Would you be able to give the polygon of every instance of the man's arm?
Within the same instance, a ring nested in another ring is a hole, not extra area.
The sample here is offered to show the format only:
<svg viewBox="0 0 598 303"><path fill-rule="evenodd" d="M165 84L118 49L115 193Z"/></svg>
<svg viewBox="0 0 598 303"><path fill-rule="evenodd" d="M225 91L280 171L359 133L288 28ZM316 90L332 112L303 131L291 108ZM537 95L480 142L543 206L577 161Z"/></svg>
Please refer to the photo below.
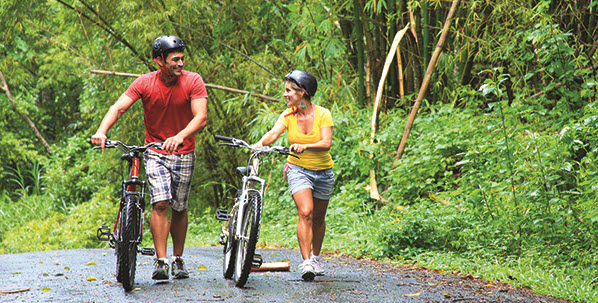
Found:
<svg viewBox="0 0 598 303"><path fill-rule="evenodd" d="M207 98L200 98L196 99L190 101L191 108L194 118L190 121L188 125L176 135L172 137L166 139L163 146L163 149L172 152L181 144L182 144L184 140L189 138L196 134L199 131L204 128L207 122Z"/></svg>
<svg viewBox="0 0 598 303"><path fill-rule="evenodd" d="M98 146L101 146L102 150L105 148L106 135L108 131L114 124L132 105L136 101L129 97L125 94L122 94L115 104L111 106L108 112L103 119L100 126L96 132L91 138L91 143Z"/></svg>

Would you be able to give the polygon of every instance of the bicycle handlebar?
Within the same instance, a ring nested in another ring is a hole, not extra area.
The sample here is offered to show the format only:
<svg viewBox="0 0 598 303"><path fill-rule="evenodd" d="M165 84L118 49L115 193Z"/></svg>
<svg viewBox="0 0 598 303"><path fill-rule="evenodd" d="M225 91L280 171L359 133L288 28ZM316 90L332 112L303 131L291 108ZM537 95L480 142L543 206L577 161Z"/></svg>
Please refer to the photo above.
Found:
<svg viewBox="0 0 598 303"><path fill-rule="evenodd" d="M298 156L290 153L289 147L281 146L267 146L259 148L255 148L250 145L246 142L242 140L230 137L215 135L215 139L223 141L228 141L228 143L219 143L219 145L222 145L236 147L244 147L250 149L252 152L260 154L275 152L281 154L295 157L299 159Z"/></svg>
<svg viewBox="0 0 598 303"><path fill-rule="evenodd" d="M163 142L153 142L143 146L129 145L117 140L108 140L108 138L105 142L105 148L118 148L128 153L133 152L139 152L143 153L144 152L148 149L152 147L154 147L158 149L162 149ZM102 148L99 146L94 146L93 149L97 149Z"/></svg>

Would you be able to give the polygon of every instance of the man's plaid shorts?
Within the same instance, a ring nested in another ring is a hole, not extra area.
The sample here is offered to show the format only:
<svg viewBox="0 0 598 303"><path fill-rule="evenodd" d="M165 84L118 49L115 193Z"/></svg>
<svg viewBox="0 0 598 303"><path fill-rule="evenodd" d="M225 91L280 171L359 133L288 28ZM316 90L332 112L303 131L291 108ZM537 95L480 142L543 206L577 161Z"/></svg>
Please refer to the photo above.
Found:
<svg viewBox="0 0 598 303"><path fill-rule="evenodd" d="M148 149L145 154L144 158L146 175L149 185L151 197L151 204L153 205L158 202L168 200L173 210L178 211L182 211L186 209L188 204L188 199L195 163L195 152L180 155L172 154L161 154Z"/></svg>

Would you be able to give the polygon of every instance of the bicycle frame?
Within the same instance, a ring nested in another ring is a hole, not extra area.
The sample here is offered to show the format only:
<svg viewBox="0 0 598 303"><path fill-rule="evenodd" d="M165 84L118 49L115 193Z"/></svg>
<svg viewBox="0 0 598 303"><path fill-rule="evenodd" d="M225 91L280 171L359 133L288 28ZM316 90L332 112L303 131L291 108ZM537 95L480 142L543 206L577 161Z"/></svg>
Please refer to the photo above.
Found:
<svg viewBox="0 0 598 303"><path fill-rule="evenodd" d="M261 255L255 252L256 246L259 239L259 233L263 209L266 181L258 176L260 160L260 156L272 152L284 155L296 156L291 154L288 147L279 146L254 148L242 140L216 135L215 139L229 142L219 144L250 149L252 153L245 167L237 167L236 173L242 176L242 184L237 196L235 196L235 203L230 211L220 209L216 210L216 219L227 222L223 225L220 243L224 245L223 256L223 276L228 279L233 278L237 287L243 287L247 281L251 268L259 268L262 263Z"/></svg>
<svg viewBox="0 0 598 303"><path fill-rule="evenodd" d="M125 153L121 155L121 160L127 161L129 165L129 170L128 179L122 182L122 194L119 205L119 209L114 224L112 233L109 227L102 225L97 231L97 236L100 241L109 241L110 246L115 249L117 257L117 281L122 283L126 291L131 291L134 286L137 254L141 252L144 255L155 255L155 248L140 248L139 245L142 241L144 222L145 196L146 182L139 179L141 160L145 151L151 147L161 148L162 143L151 143L144 146L129 146L119 141L114 141L106 140L106 148L113 148L117 147Z"/></svg>

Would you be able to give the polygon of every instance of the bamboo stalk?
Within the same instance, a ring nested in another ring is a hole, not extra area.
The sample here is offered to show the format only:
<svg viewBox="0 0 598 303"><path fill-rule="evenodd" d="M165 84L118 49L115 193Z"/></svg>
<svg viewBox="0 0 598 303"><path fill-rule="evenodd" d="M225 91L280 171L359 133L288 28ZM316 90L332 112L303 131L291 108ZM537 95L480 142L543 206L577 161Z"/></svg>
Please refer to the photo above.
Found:
<svg viewBox="0 0 598 303"><path fill-rule="evenodd" d="M403 74L402 61L400 53L400 47L401 46L397 47L397 59L398 69L399 87L399 91L401 102L401 103L405 104L404 95L404 78Z"/></svg>
<svg viewBox="0 0 598 303"><path fill-rule="evenodd" d="M397 161L401 158L403 152L414 120L430 81L432 73L436 64L449 31L450 25L459 3L459 0L453 0L451 7L448 14L440 37L429 63L419 92L407 122L403 136L400 143L394 160L392 165L394 166Z"/></svg>
<svg viewBox="0 0 598 303"><path fill-rule="evenodd" d="M409 24L405 28L398 32L395 36L389 52L387 56L380 81L378 87L375 100L372 118L372 125L370 145L374 143L376 131L377 117L381 99L383 94L384 84L390 66L393 60L394 56L398 49L398 45L408 29L409 29ZM370 171L370 198L378 200L385 200L379 193L377 187L377 183L375 177L375 172L372 168ZM370 159L374 157L372 154L369 155Z"/></svg>
<svg viewBox="0 0 598 303"><path fill-rule="evenodd" d="M0 294L11 294L23 292L28 291L31 289L29 288L26 288L22 289L10 290L4 291L0 291Z"/></svg>
<svg viewBox="0 0 598 303"><path fill-rule="evenodd" d="M290 262L271 262L267 263L265 262L258 268L252 268L251 270L252 272L271 271L289 271L290 269Z"/></svg>
<svg viewBox="0 0 598 303"><path fill-rule="evenodd" d="M282 102L282 100L273 97L252 93L248 91L237 89L222 86L211 84L205 84L206 87L216 89L232 92L234 93L249 94L252 96L271 101ZM123 73L110 71L100 70L91 70L90 72L92 73L112 75L120 76L133 77L138 77L141 75L137 74Z"/></svg>

